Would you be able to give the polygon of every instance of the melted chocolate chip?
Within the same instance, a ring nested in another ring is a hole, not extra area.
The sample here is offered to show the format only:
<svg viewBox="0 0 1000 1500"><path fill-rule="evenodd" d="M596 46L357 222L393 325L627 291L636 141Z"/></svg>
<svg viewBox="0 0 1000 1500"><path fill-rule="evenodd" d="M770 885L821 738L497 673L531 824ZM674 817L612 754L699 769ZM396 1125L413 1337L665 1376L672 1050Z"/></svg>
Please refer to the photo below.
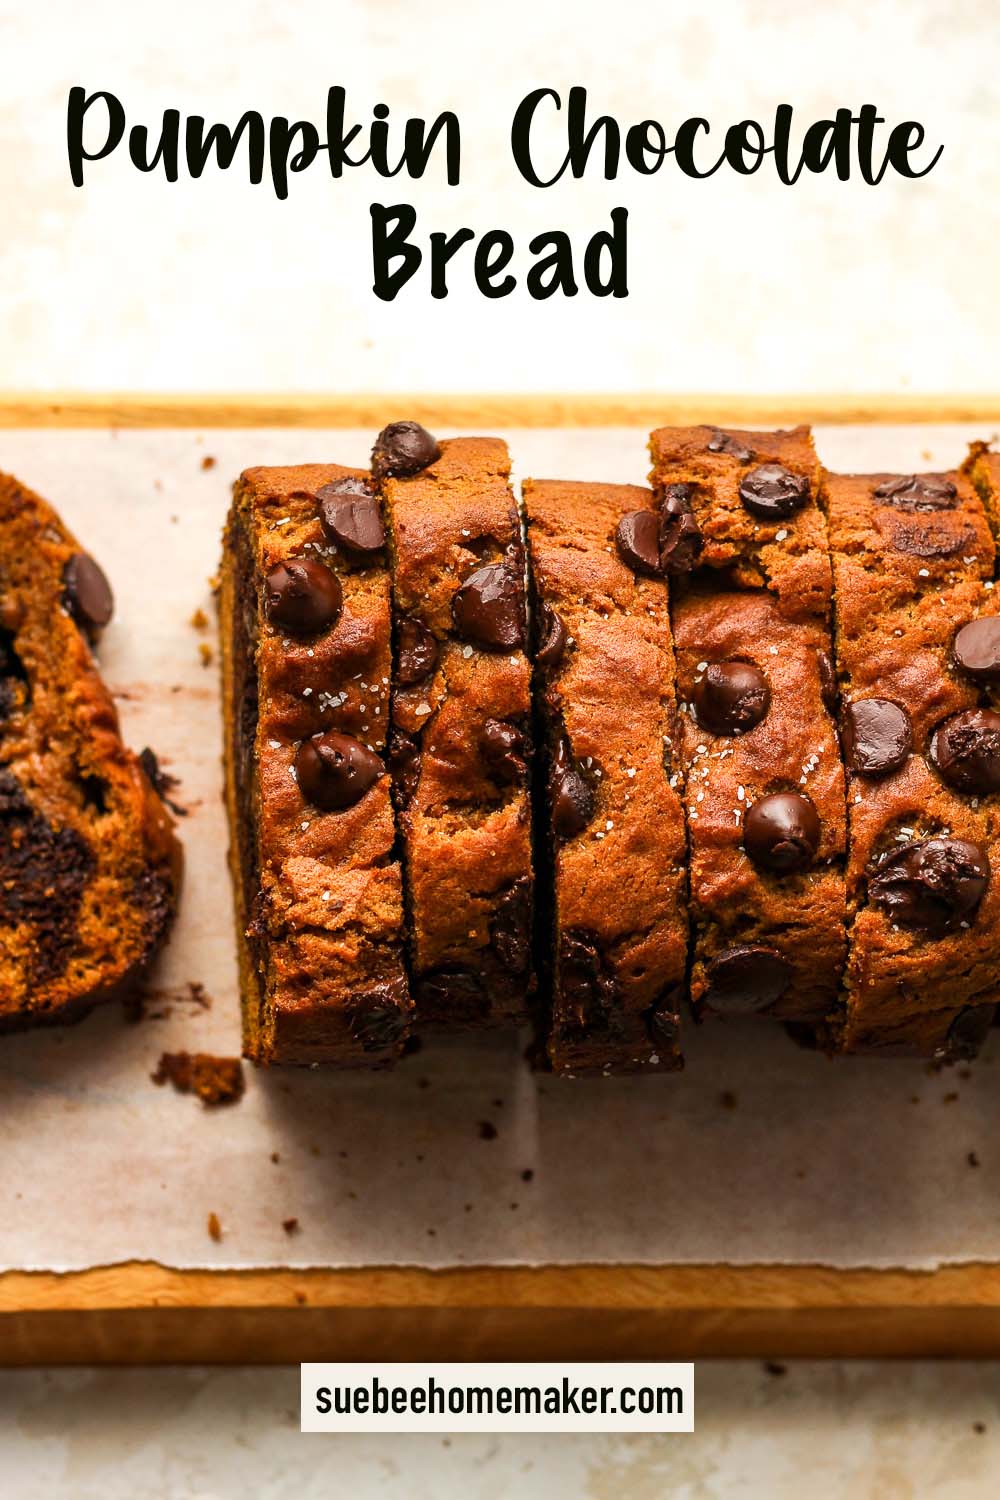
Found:
<svg viewBox="0 0 1000 1500"><path fill-rule="evenodd" d="M438 644L432 633L420 622L410 617L404 617L399 620L397 631L397 659L396 672L397 682L403 686L412 686L424 680L436 668L438 657Z"/></svg>
<svg viewBox="0 0 1000 1500"><path fill-rule="evenodd" d="M659 530L659 558L662 571L675 576L688 574L694 569L702 552L704 540L692 509L693 485L679 483L666 486L661 503Z"/></svg>
<svg viewBox="0 0 1000 1500"><path fill-rule="evenodd" d="M11 929L28 925L32 930L26 949L31 981L40 985L63 973L79 938L77 924L83 895L96 867L92 850L80 835L70 827L55 828L45 815L32 806L12 772L0 766L0 927Z"/></svg>
<svg viewBox="0 0 1000 1500"><path fill-rule="evenodd" d="M383 763L378 755L352 737L331 730L314 736L302 742L295 756L295 770L299 787L305 800L326 811L340 811L355 805L384 773Z"/></svg>
<svg viewBox="0 0 1000 1500"><path fill-rule="evenodd" d="M966 623L956 633L953 644L953 658L956 666L976 681L991 683L1000 681L1000 617L983 617Z"/></svg>
<svg viewBox="0 0 1000 1500"><path fill-rule="evenodd" d="M388 760L398 805L405 809L411 801L420 779L421 757L420 747L416 740L395 728L390 734L388 744Z"/></svg>
<svg viewBox="0 0 1000 1500"><path fill-rule="evenodd" d="M268 573L265 582L265 600L268 619L281 629L293 634L312 635L329 628L339 618L342 607L342 588L338 577L316 559L297 558L276 565Z"/></svg>
<svg viewBox="0 0 1000 1500"><path fill-rule="evenodd" d="M607 970L597 940L592 934L583 932L566 932L561 937L558 956L559 992L557 1007L559 1029L563 1036L584 1039L606 1030L616 999L616 989L613 977Z"/></svg>
<svg viewBox="0 0 1000 1500"><path fill-rule="evenodd" d="M88 554L78 553L71 557L65 566L63 576L66 604L69 611L78 624L88 631L97 631L108 624L113 615L114 601L110 585L102 569Z"/></svg>
<svg viewBox="0 0 1000 1500"><path fill-rule="evenodd" d="M708 985L703 1004L715 1011L729 1014L748 1013L763 1010L781 998L791 983L792 971L788 962L780 952L767 946L752 944L740 944L724 950L711 960L705 968Z"/></svg>
<svg viewBox="0 0 1000 1500"><path fill-rule="evenodd" d="M707 444L708 451L732 457L742 464L750 463L755 456L754 451L732 435L716 428Z"/></svg>
<svg viewBox="0 0 1000 1500"><path fill-rule="evenodd" d="M744 847L754 864L779 874L795 873L804 869L812 862L819 844L821 829L820 821L812 801L804 794L789 791L770 794L753 803L744 818Z"/></svg>
<svg viewBox="0 0 1000 1500"><path fill-rule="evenodd" d="M892 701L874 698L854 701L846 706L843 717L842 732L845 754L852 769L865 775L880 776L899 769L906 761L912 749L912 730L909 716L904 709Z"/></svg>
<svg viewBox="0 0 1000 1500"><path fill-rule="evenodd" d="M390 424L381 431L372 450L372 472L377 481L387 477L410 477L423 470L440 457L440 451L437 441L424 427L413 421L402 421Z"/></svg>
<svg viewBox="0 0 1000 1500"><path fill-rule="evenodd" d="M561 662L567 645L568 633L562 618L554 608L544 602L539 609L539 643L535 658L536 664L548 668L554 668Z"/></svg>
<svg viewBox="0 0 1000 1500"><path fill-rule="evenodd" d="M938 1059L944 1061L971 1061L976 1058L991 1029L993 1022L995 1007L991 1005L965 1007L956 1015L949 1028L945 1044Z"/></svg>
<svg viewBox="0 0 1000 1500"><path fill-rule="evenodd" d="M494 650L506 650L521 647L524 641L524 612L523 589L519 575L506 564L498 563L483 567L472 573L455 593L452 600L452 616L458 634L464 639Z"/></svg>
<svg viewBox="0 0 1000 1500"><path fill-rule="evenodd" d="M322 487L317 492L322 530L329 541L353 554L364 557L379 552L386 541L380 508L377 498L366 480L355 476L349 476Z"/></svg>
<svg viewBox="0 0 1000 1500"><path fill-rule="evenodd" d="M659 1049L662 1060L672 1061L674 1066L682 1066L682 1060L676 1056L680 1032L680 1020L678 1012L678 1001L675 993L668 991L652 1008L646 1018L646 1028L650 1039Z"/></svg>
<svg viewBox="0 0 1000 1500"><path fill-rule="evenodd" d="M349 1012L349 1027L352 1038L367 1052L382 1051L396 1048L401 1042L407 1030L410 1008L405 980L400 976L380 983L365 991L351 1006Z"/></svg>
<svg viewBox="0 0 1000 1500"><path fill-rule="evenodd" d="M421 977L417 984L418 1013L426 1020L446 1022L450 1027L479 1022L490 1014L490 1000L479 976L466 969L456 967L439 969Z"/></svg>
<svg viewBox="0 0 1000 1500"><path fill-rule="evenodd" d="M588 824L594 813L595 801L593 790L574 764L568 742L562 737L556 747L550 772L549 787L553 827L559 837L570 838L581 832Z"/></svg>
<svg viewBox="0 0 1000 1500"><path fill-rule="evenodd" d="M652 577L659 576L661 572L660 559L659 524L656 514L650 510L640 510L623 515L616 529L615 538L617 549L625 564L639 574Z"/></svg>
<svg viewBox="0 0 1000 1500"><path fill-rule="evenodd" d="M929 759L947 783L961 792L986 795L1000 791L1000 714L987 709L970 709L955 714L938 727L930 741Z"/></svg>
<svg viewBox="0 0 1000 1500"><path fill-rule="evenodd" d="M913 519L900 519L894 521L889 529L891 546L901 553L923 559L944 558L975 553L977 542L975 530L970 526L964 526L957 530L930 522Z"/></svg>
<svg viewBox="0 0 1000 1500"><path fill-rule="evenodd" d="M491 944L504 966L514 974L525 974L529 968L530 946L531 892L529 879L525 877L517 881L498 897L490 925Z"/></svg>
<svg viewBox="0 0 1000 1500"><path fill-rule="evenodd" d="M761 722L768 713L771 697L768 681L759 668L748 662L735 660L709 664L694 686L692 696L696 717L701 726L712 733L729 736L743 734Z"/></svg>
<svg viewBox="0 0 1000 1500"><path fill-rule="evenodd" d="M896 477L885 481L874 489L874 497L902 509L913 510L937 510L954 508L957 500L957 489L951 481L939 475L922 474Z"/></svg>
<svg viewBox="0 0 1000 1500"><path fill-rule="evenodd" d="M820 684L821 698L824 706L831 715L835 714L838 706L840 694L834 667L830 656L825 650L819 650L816 655Z"/></svg>
<svg viewBox="0 0 1000 1500"><path fill-rule="evenodd" d="M870 898L882 907L895 924L940 935L973 915L989 885L990 869L986 854L977 844L953 837L936 836L912 842L889 851L876 864L869 878L868 889Z"/></svg>
<svg viewBox="0 0 1000 1500"><path fill-rule="evenodd" d="M759 466L745 476L739 487L740 499L750 514L764 520L777 520L786 518L805 503L809 496L809 483L806 477L792 472L780 464L770 463Z"/></svg>
<svg viewBox="0 0 1000 1500"><path fill-rule="evenodd" d="M525 757L527 748L524 734L513 725L501 720L491 718L486 720L480 739L480 747L484 760L497 776L505 780L513 780L523 775L526 769Z"/></svg>

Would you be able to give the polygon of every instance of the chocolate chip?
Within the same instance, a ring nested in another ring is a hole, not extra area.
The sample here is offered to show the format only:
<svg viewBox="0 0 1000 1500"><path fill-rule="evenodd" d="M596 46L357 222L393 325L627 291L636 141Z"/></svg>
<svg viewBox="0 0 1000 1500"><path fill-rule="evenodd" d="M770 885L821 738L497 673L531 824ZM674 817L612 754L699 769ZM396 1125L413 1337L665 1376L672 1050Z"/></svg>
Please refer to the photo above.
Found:
<svg viewBox="0 0 1000 1500"><path fill-rule="evenodd" d="M944 933L975 912L988 886L991 871L985 852L975 843L952 837L937 836L911 842L881 856L869 878L868 889L870 898L879 904L894 923L906 927L924 930L933 935Z"/></svg>
<svg viewBox="0 0 1000 1500"><path fill-rule="evenodd" d="M490 999L479 976L466 969L455 967L439 969L421 977L417 984L418 1013L426 1020L446 1022L450 1027L479 1022L490 1014Z"/></svg>
<svg viewBox="0 0 1000 1500"><path fill-rule="evenodd" d="M821 829L820 821L812 801L804 794L789 791L770 794L753 803L744 818L744 847L754 864L774 872L784 874L801 871L812 862L819 844Z"/></svg>
<svg viewBox="0 0 1000 1500"><path fill-rule="evenodd" d="M788 990L792 977L791 967L785 957L775 949L763 945L741 944L726 949L711 960L706 967L708 986L703 1003L715 1012L735 1014L761 1011L776 1002Z"/></svg>
<svg viewBox="0 0 1000 1500"><path fill-rule="evenodd" d="M616 988L613 977L607 970L596 937L585 932L566 932L561 937L558 955L559 986L558 1015L560 1030L564 1035L586 1038L607 1029L608 1021L616 1000Z"/></svg>
<svg viewBox="0 0 1000 1500"><path fill-rule="evenodd" d="M651 510L640 510L623 515L616 528L615 539L618 551L625 564L639 574L652 577L659 576L661 572L660 559L659 524L656 514Z"/></svg>
<svg viewBox="0 0 1000 1500"><path fill-rule="evenodd" d="M957 631L953 644L953 658L956 666L975 680L990 683L1000 681L1000 617L983 617L967 623Z"/></svg>
<svg viewBox="0 0 1000 1500"><path fill-rule="evenodd" d="M898 552L924 559L951 557L961 554L974 553L977 543L976 531L970 526L964 526L957 530L934 523L900 519L894 521L889 530L889 542Z"/></svg>
<svg viewBox="0 0 1000 1500"><path fill-rule="evenodd" d="M305 800L326 811L340 811L355 805L384 773L384 766L379 756L354 738L331 730L302 741L294 761L298 784Z"/></svg>
<svg viewBox="0 0 1000 1500"><path fill-rule="evenodd" d="M424 427L413 421L401 421L387 425L378 436L372 451L372 472L377 481L387 477L411 477L426 468L441 456L437 441Z"/></svg>
<svg viewBox="0 0 1000 1500"><path fill-rule="evenodd" d="M733 457L742 465L751 462L755 456L754 451L732 435L716 428L707 445L708 451Z"/></svg>
<svg viewBox="0 0 1000 1500"><path fill-rule="evenodd" d="M531 897L530 881L525 877L517 881L498 897L490 925L491 944L504 966L514 974L525 974L529 968Z"/></svg>
<svg viewBox="0 0 1000 1500"><path fill-rule="evenodd" d="M268 618L278 627L294 634L315 634L329 627L339 618L342 607L342 589L338 577L316 559L297 558L276 565L267 573L265 599Z"/></svg>
<svg viewBox="0 0 1000 1500"><path fill-rule="evenodd" d="M995 1009L994 1005L966 1006L956 1015L949 1028L944 1047L939 1055L940 1061L971 1061L976 1058L990 1031L993 1022Z"/></svg>
<svg viewBox="0 0 1000 1500"><path fill-rule="evenodd" d="M483 567L472 573L455 593L452 600L452 618L461 638L491 649L504 650L521 647L524 641L524 611L523 588L520 576L509 566L499 563Z"/></svg>
<svg viewBox="0 0 1000 1500"><path fill-rule="evenodd" d="M114 600L110 585L103 571L93 558L83 553L77 553L68 560L63 571L63 578L66 604L72 616L85 630L99 630L108 624L112 617L114 609Z"/></svg>
<svg viewBox="0 0 1000 1500"><path fill-rule="evenodd" d="M660 506L659 543L660 568L667 573L676 576L690 573L697 563L703 548L704 539L692 510L693 485L680 483L666 486Z"/></svg>
<svg viewBox="0 0 1000 1500"><path fill-rule="evenodd" d="M836 713L840 695L834 667L830 656L825 650L818 650L816 656L820 684L821 698L824 706L831 715Z"/></svg>
<svg viewBox="0 0 1000 1500"><path fill-rule="evenodd" d="M709 664L695 684L691 695L698 723L711 733L729 736L745 733L761 722L768 713L771 698L769 685L765 676L755 665L744 661L735 660Z"/></svg>
<svg viewBox="0 0 1000 1500"><path fill-rule="evenodd" d="M873 497L887 502L902 509L917 510L937 510L954 508L957 498L957 488L950 480L938 475L921 474L896 477L885 481L875 488Z"/></svg>
<svg viewBox="0 0 1000 1500"><path fill-rule="evenodd" d="M744 477L739 486L740 499L751 514L763 520L776 520L786 518L805 503L809 496L809 483L807 477L793 473L780 464L770 463L758 467Z"/></svg>
<svg viewBox="0 0 1000 1500"><path fill-rule="evenodd" d="M970 709L955 714L937 728L931 740L929 754L930 761L949 785L962 792L985 795L1000 791L1000 715L992 710Z"/></svg>
<svg viewBox="0 0 1000 1500"><path fill-rule="evenodd" d="M404 809L410 803L418 785L420 776L421 756L420 745L412 738L399 730L395 729L390 732L387 756L395 791L399 802Z"/></svg>
<svg viewBox="0 0 1000 1500"><path fill-rule="evenodd" d="M568 632L562 619L556 610L544 602L539 609L539 643L535 658L536 664L549 668L555 668L562 660L568 640Z"/></svg>
<svg viewBox="0 0 1000 1500"><path fill-rule="evenodd" d="M322 529L328 540L354 554L368 556L379 551L385 544L385 535L379 503L367 480L353 476L349 476L322 487L317 491Z"/></svg>
<svg viewBox="0 0 1000 1500"><path fill-rule="evenodd" d="M595 800L593 790L574 764L568 741L563 737L556 745L549 777L549 792L552 811L552 824L558 836L565 838L573 837L587 826L595 811Z"/></svg>
<svg viewBox="0 0 1000 1500"><path fill-rule="evenodd" d="M403 686L412 686L424 680L435 669L438 658L438 644L432 633L420 622L410 617L404 617L399 620L397 631L397 659L396 674L397 682Z"/></svg>
<svg viewBox="0 0 1000 1500"><path fill-rule="evenodd" d="M483 758L496 775L502 779L513 780L523 775L526 769L525 756L527 747L524 734L512 724L490 717L485 723L480 739L480 747Z"/></svg>
<svg viewBox="0 0 1000 1500"><path fill-rule="evenodd" d="M912 749L912 732L909 714L893 701L874 698L849 703L844 710L842 731L845 754L852 769L866 775L880 776L899 769L906 761Z"/></svg>
<svg viewBox="0 0 1000 1500"><path fill-rule="evenodd" d="M365 1052L393 1049L401 1042L407 1029L410 1009L406 981L401 976L379 983L366 991L351 1003L348 1013L350 1034Z"/></svg>
<svg viewBox="0 0 1000 1500"><path fill-rule="evenodd" d="M673 991L668 991L661 999L656 1002L646 1017L646 1028L650 1039L658 1048L662 1058L671 1059L672 1055L676 1065L682 1065L682 1060L676 1057L680 1032L680 1020L677 1007L678 1003L676 995Z"/></svg>

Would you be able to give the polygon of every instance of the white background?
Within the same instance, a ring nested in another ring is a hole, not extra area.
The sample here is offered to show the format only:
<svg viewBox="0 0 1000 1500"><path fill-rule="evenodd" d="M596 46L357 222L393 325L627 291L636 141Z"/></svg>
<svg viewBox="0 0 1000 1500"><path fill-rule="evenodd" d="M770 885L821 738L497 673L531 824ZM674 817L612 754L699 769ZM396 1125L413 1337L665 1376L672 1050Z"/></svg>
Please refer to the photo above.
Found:
<svg viewBox="0 0 1000 1500"><path fill-rule="evenodd" d="M574 4L537 0L174 0L167 6L120 0L0 0L0 387L310 391L552 390L996 392L1000 302L996 287L1000 210L996 164L1000 156L1000 10L994 0L849 0L822 6L795 0L575 0ZM783 100L805 121L872 101L890 121L918 117L945 154L927 179L869 187L823 174L784 189L769 172L691 182L670 165L653 177L570 181L540 192L518 178L508 151L514 106L531 87L587 84L593 107L628 123L651 115L672 131L688 115L705 115L718 132L746 115L766 122ZM118 94L131 122L156 126L165 107L234 123L245 108L323 122L327 86L340 83L362 122L384 100L395 119L456 109L463 124L463 184L450 190L436 165L422 181L380 179L366 167L335 183L320 162L294 181L285 204L234 169L174 185L136 172L121 151L92 167L86 188L71 187L65 152L66 95L73 83ZM426 229L508 227L520 243L557 225L584 239L619 202L631 209L631 295L623 301L482 299L465 265L448 300L434 303L424 282L384 305L370 294L368 205L412 200Z"/></svg>

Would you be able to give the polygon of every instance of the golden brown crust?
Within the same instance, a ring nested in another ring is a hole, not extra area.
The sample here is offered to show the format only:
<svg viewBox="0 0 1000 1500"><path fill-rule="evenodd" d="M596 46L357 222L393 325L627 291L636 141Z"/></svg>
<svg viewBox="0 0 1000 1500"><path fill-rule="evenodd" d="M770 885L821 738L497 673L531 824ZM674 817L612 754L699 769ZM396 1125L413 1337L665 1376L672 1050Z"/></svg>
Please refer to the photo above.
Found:
<svg viewBox="0 0 1000 1500"><path fill-rule="evenodd" d="M403 907L389 776L383 773L353 807L325 812L307 802L294 773L295 754L302 741L321 731L337 730L385 756L391 663L390 587L383 553L361 566L324 538L315 494L322 486L364 473L334 465L248 469L235 487L224 548L221 611L226 749L226 781L242 981L245 1056L264 1063L315 1063L368 1066L390 1062L405 1042L412 1008L403 965ZM276 564L303 557L318 560L337 575L342 589L343 609L335 624L313 635L291 636L264 617L264 580Z"/></svg>
<svg viewBox="0 0 1000 1500"><path fill-rule="evenodd" d="M994 547L983 506L967 478L955 473L937 477L955 485L954 504L945 509L905 509L875 495L894 475L826 476L835 588L837 670L845 709L859 700L882 698L903 707L912 728L912 750L898 770L875 777L848 765L849 854L847 875L850 928L846 1018L834 1041L843 1051L876 1051L948 1056L967 1048L978 1023L969 1010L981 1006L985 1020L1000 990L1000 798L970 796L948 786L927 757L936 726L958 711L991 705L991 695L955 669L950 648L957 628L966 621L999 613L993 585ZM895 848L939 833L974 842L987 851L991 873L986 892L971 922L938 935L895 923L868 891L879 860Z"/></svg>
<svg viewBox="0 0 1000 1500"><path fill-rule="evenodd" d="M11 477L0 475L0 928L0 1030L75 1019L96 1004L123 995L148 964L165 935L176 904L181 872L181 854L171 819L136 758L121 742L117 713L96 667L87 637L68 611L64 573L83 550L49 505Z"/></svg>
<svg viewBox="0 0 1000 1500"><path fill-rule="evenodd" d="M830 605L831 583L825 526L819 503L822 473L808 426L772 432L726 430L705 426L659 428L651 434L649 446L653 464L650 480L660 502L668 485L691 485L690 504L705 543L697 566L723 572L730 587L751 589L766 588L776 595L782 612L792 619L828 618ZM767 520L751 513L740 497L740 485L761 466L777 464L806 482L807 496L789 515Z"/></svg>
<svg viewBox="0 0 1000 1500"><path fill-rule="evenodd" d="M690 865L690 909L695 936L689 990L694 1007L761 1015L787 1021L818 1022L835 1010L846 951L844 872L846 825L844 778L835 726L824 703L823 656L831 651L828 630L818 621L789 619L768 592L716 591L706 580L703 590L691 590L674 603L672 614L681 715ZM786 791L807 795L819 816L820 836L814 859L804 871L780 873L755 865L744 848L744 823L749 808L763 796ZM735 661L754 664L769 685L770 706L761 721L739 735L715 734L697 719L694 701L708 668ZM751 991L730 996L711 983L714 963L748 946L756 944L778 955L787 969L785 990L769 1003Z"/></svg>
<svg viewBox="0 0 1000 1500"><path fill-rule="evenodd" d="M523 592L524 563L518 514L509 485L510 462L505 443L493 438L464 438L441 442L439 458L413 477L384 479L382 489L393 554L395 628L414 621L435 638L437 661L424 680L395 687L392 708L393 729L410 757L410 780L399 800L399 820L404 839L412 980L419 1021L461 1026L525 1021L533 986L530 958L530 929L533 887L528 769L530 762L530 668L522 642L505 649L487 649L459 631L451 609L457 590L481 567L504 566ZM485 756L483 742L490 720L513 727L522 740L515 761L499 771Z"/></svg>
<svg viewBox="0 0 1000 1500"><path fill-rule="evenodd" d="M523 487L535 603L559 616L568 639L560 657L539 671L539 705L551 763L564 736L573 765L589 786L592 802L589 819L579 831L563 838L553 825L551 799L546 810L548 824L538 835L552 849L554 910L547 916L553 953L553 1017L547 1040L548 1057L554 1072L624 1072L647 1066L668 1069L680 1066L679 1011L686 964L685 837L678 776L671 763L676 709L666 581L637 576L615 551L615 531L624 514L652 508L651 492L639 487L527 480Z"/></svg>

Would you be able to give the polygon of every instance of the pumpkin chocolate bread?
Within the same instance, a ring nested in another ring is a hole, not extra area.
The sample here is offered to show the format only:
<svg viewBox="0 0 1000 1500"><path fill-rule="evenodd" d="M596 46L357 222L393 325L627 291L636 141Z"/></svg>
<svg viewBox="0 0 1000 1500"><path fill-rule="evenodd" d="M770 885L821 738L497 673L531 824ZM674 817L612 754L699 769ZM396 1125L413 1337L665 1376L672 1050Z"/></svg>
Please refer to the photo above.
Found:
<svg viewBox="0 0 1000 1500"><path fill-rule="evenodd" d="M846 1013L832 1040L840 1050L926 1055L945 1060L974 1056L990 1024L1000 991L1000 614L993 584L995 549L982 502L966 476L952 474L827 476L830 533L836 594L836 662L842 696L841 727L848 778L849 848L847 875L850 939L846 979Z"/></svg>
<svg viewBox="0 0 1000 1500"><path fill-rule="evenodd" d="M124 995L148 965L165 936L176 905L182 857L169 816L137 758L123 745L114 704L98 673L91 649L112 615L113 599L105 576L46 502L8 476L0 476L0 977L0 1030L76 1019L97 1004Z"/></svg>
<svg viewBox="0 0 1000 1500"><path fill-rule="evenodd" d="M392 553L396 644L391 747L406 883L410 967L418 1022L454 1027L520 1023L528 1018L533 986L531 939L533 892L529 768L531 760L530 667L527 659L523 545L518 511L509 486L510 460L504 442L487 437L437 441L417 423L395 422L382 431L373 449L372 466L383 500Z"/></svg>
<svg viewBox="0 0 1000 1500"><path fill-rule="evenodd" d="M535 854L546 875L542 943L548 949L552 1011L546 1040L549 1065L558 1074L680 1067L679 1010L686 969L685 838L679 769L674 760L676 709L667 586L660 563L658 520L649 490L629 486L527 480L523 487L534 603L537 700L545 747L547 797Z"/></svg>
<svg viewBox="0 0 1000 1500"><path fill-rule="evenodd" d="M661 534L666 570L680 578L699 567L723 572L720 587L768 590L776 595L782 614L791 619L828 618L831 583L825 524L820 504L822 472L808 427L772 432L726 431L710 426L660 428L650 435L651 479L662 516Z"/></svg>
<svg viewBox="0 0 1000 1500"><path fill-rule="evenodd" d="M385 755L389 712L391 657L390 586L380 505L367 473L334 465L250 469L238 480L226 530L221 589L226 782L241 972L244 1054L258 1063L385 1065L400 1053L409 1031L412 1006L404 967L402 883Z"/></svg>
<svg viewBox="0 0 1000 1500"><path fill-rule="evenodd" d="M755 1015L808 1025L823 1022L837 1010L839 982L846 956L844 867L846 843L845 783L832 710L828 629L817 619L792 620L768 591L716 590L708 580L674 602L672 614L686 779L691 917L694 937L689 993L695 1014Z"/></svg>

